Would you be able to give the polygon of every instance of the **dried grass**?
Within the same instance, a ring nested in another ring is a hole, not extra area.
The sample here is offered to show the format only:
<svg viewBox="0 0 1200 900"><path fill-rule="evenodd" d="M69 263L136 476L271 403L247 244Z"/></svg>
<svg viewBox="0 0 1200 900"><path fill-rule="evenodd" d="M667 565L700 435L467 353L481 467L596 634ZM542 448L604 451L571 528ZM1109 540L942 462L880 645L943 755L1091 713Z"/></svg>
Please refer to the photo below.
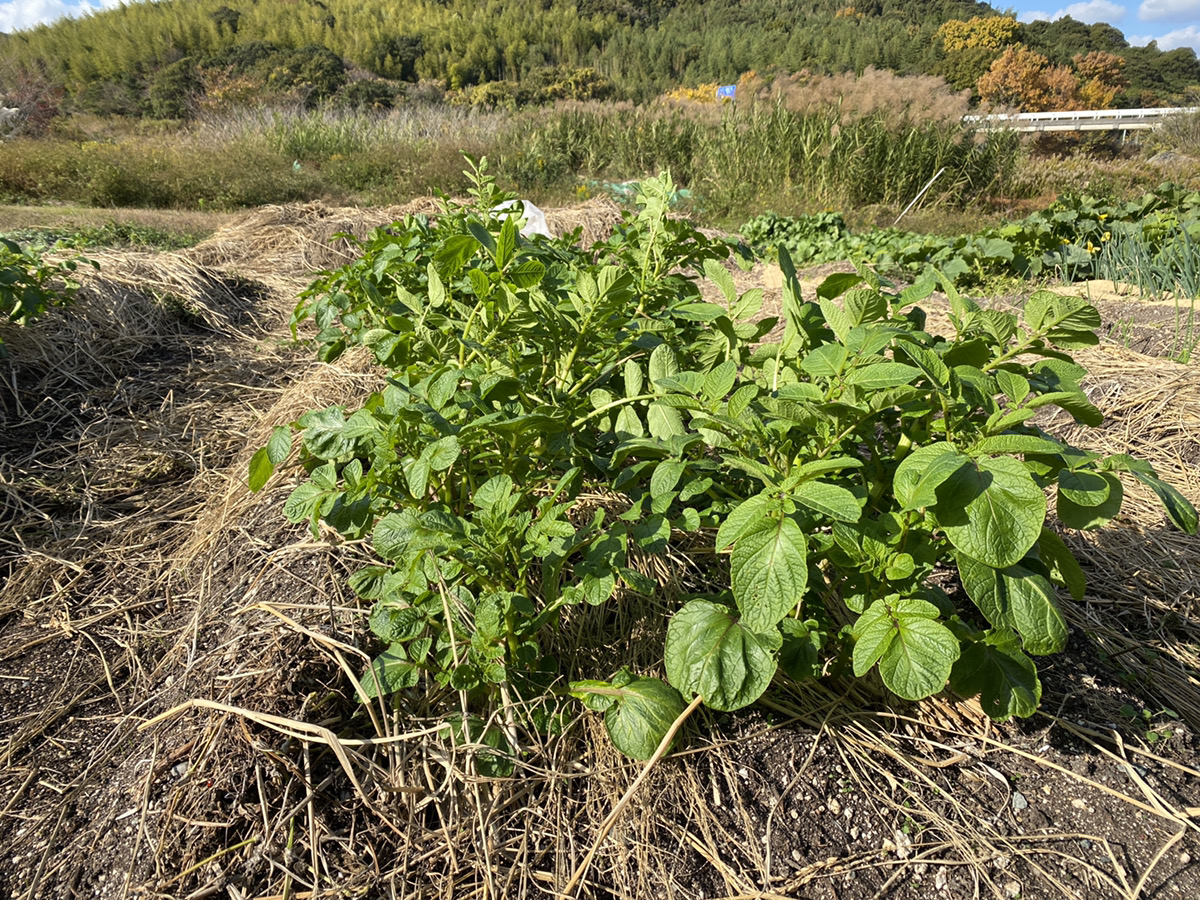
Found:
<svg viewBox="0 0 1200 900"><path fill-rule="evenodd" d="M860 75L850 72L834 75L821 75L803 71L796 73L748 73L738 82L739 96L748 95L759 101L780 102L793 111L811 113L833 106L839 108L847 120L884 112L893 124L928 120L957 125L969 109L970 90L954 91L941 77L926 75L899 76L892 72L868 66Z"/></svg>
<svg viewBox="0 0 1200 900"><path fill-rule="evenodd" d="M621 221L622 214L620 208L608 197L595 197L577 206L550 210L545 210L548 227L552 235L563 236L579 229L581 233L580 244L588 248L598 242L606 240L612 235L615 225Z"/></svg>
<svg viewBox="0 0 1200 900"><path fill-rule="evenodd" d="M1135 197L1155 189L1168 180L1194 190L1200 187L1200 161L1184 158L1171 162L1157 161L1153 162L1138 158L1098 159L1077 154L1025 159L1015 170L1005 187L1007 195L1014 198L1027 198L1036 202L1032 205L1040 209L1053 202L1060 194L1086 194L1105 200L1119 200Z"/></svg>
<svg viewBox="0 0 1200 900"><path fill-rule="evenodd" d="M1132 479L1125 479L1126 495L1118 528L1064 535L1086 570L1090 586L1084 604L1067 606L1074 625L1084 629L1119 666L1151 686L1164 705L1177 712L1195 728L1200 727L1200 655L1200 537L1187 535L1166 524L1160 502L1148 488ZM1074 354L1089 371L1088 394L1107 419L1100 429L1079 428L1063 412L1044 425L1082 448L1105 453L1127 453L1152 463L1159 474L1200 508L1200 368L1135 353L1112 342Z"/></svg>
<svg viewBox="0 0 1200 900"><path fill-rule="evenodd" d="M335 235L346 233L363 240L373 228L386 226L409 215L435 213L439 204L432 198L424 198L402 206L366 209L330 207L321 202L260 207L240 217L186 253L187 258L202 266L218 266L250 278L274 290L294 295L311 281L315 272L335 268L356 259L354 244L345 238L335 239Z"/></svg>

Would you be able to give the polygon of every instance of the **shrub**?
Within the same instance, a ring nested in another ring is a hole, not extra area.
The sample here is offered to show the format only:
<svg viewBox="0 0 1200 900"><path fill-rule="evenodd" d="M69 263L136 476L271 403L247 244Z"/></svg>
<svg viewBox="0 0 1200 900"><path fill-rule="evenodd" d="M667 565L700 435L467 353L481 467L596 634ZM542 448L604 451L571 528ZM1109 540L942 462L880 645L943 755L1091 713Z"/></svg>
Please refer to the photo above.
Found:
<svg viewBox="0 0 1200 900"><path fill-rule="evenodd" d="M1200 154L1200 111L1180 113L1165 119L1157 129L1150 134L1149 146L1156 151L1173 151L1185 154ZM1200 104L1200 90L1190 98L1193 106Z"/></svg>
<svg viewBox="0 0 1200 900"><path fill-rule="evenodd" d="M82 148L78 144L53 138L32 139L21 138L5 141L0 156L0 195L16 200L35 199L73 199L77 197L84 162Z"/></svg>
<svg viewBox="0 0 1200 900"><path fill-rule="evenodd" d="M367 193L377 197L385 193L399 197L408 178L416 169L415 160L418 155L413 148L393 145L377 145L349 155L335 154L321 165L320 174L329 182L351 191Z"/></svg>
<svg viewBox="0 0 1200 900"><path fill-rule="evenodd" d="M147 92L148 106L151 116L161 119L185 119L190 117L195 107L195 97L202 89L202 83L197 71L195 63L191 58L185 57L158 70L150 80Z"/></svg>
<svg viewBox="0 0 1200 900"><path fill-rule="evenodd" d="M393 107L401 91L396 85L382 80L364 79L346 84L336 95L336 106L358 112L365 111L386 111Z"/></svg>
<svg viewBox="0 0 1200 900"><path fill-rule="evenodd" d="M273 90L294 90L300 93L307 108L314 108L335 95L347 80L345 64L339 56L324 46L313 44L291 51L281 51L264 62L271 68L266 82Z"/></svg>

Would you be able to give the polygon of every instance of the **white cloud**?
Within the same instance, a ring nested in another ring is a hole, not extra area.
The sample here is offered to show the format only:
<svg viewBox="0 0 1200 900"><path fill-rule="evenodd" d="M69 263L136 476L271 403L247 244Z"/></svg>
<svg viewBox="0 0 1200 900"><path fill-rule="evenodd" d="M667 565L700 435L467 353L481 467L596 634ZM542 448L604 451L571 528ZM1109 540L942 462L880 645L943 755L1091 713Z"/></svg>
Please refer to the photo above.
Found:
<svg viewBox="0 0 1200 900"><path fill-rule="evenodd" d="M1052 18L1057 19L1069 16L1077 21L1087 24L1094 24L1098 22L1110 23L1119 20L1124 17L1126 11L1124 6L1119 5L1108 0L1088 0L1088 2L1079 2L1071 4L1057 11ZM1150 3L1157 0L1149 0Z"/></svg>
<svg viewBox="0 0 1200 900"><path fill-rule="evenodd" d="M1157 41L1157 47L1164 51L1176 49L1182 47L1190 47L1200 54L1200 26L1189 26L1177 29L1160 36L1149 35L1141 36L1128 36L1127 41L1134 46L1144 46L1151 41Z"/></svg>
<svg viewBox="0 0 1200 900"><path fill-rule="evenodd" d="M123 0L8 0L4 2L0 0L0 32L10 32L21 29L27 29L39 24L51 22L64 16L84 13L117 6Z"/></svg>
<svg viewBox="0 0 1200 900"><path fill-rule="evenodd" d="M1018 15L1019 21L1026 23L1034 21L1053 21L1066 17L1088 24L1100 22L1112 23L1120 20L1126 14L1126 8L1109 0L1087 0L1087 2L1076 2L1051 13L1035 10L1023 12ZM1181 3L1188 2L1200 4L1200 0L1147 0L1147 2L1168 3L1172 2Z"/></svg>
<svg viewBox="0 0 1200 900"><path fill-rule="evenodd" d="M1200 0L1145 0L1141 4L1138 11L1138 17L1140 21L1185 22L1195 22L1200 21ZM1182 31L1188 31L1185 27Z"/></svg>

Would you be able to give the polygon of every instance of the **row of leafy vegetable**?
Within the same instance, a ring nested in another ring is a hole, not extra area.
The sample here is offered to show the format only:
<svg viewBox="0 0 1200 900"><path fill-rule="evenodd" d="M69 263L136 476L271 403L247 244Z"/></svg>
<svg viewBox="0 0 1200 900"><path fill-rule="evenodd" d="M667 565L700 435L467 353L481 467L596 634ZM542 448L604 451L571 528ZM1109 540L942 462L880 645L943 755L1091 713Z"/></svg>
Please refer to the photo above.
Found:
<svg viewBox="0 0 1200 900"><path fill-rule="evenodd" d="M1048 208L1017 221L954 237L912 233L894 227L853 232L839 213L830 212L794 217L765 213L746 222L741 231L746 240L762 252L773 254L783 246L796 264L848 259L864 260L884 271L913 276L935 269L962 287L1004 277L1032 278L1055 277L1072 281L1100 278L1134 282L1157 293L1180 292L1196 297L1200 290L1196 259L1200 254L1200 193L1168 182L1139 199L1124 203L1103 202L1087 195L1064 195Z"/></svg>
<svg viewBox="0 0 1200 900"><path fill-rule="evenodd" d="M697 697L714 710L733 710L758 700L776 679L857 678L876 670L889 691L914 701L946 690L979 698L995 718L1031 715L1042 696L1035 658L1063 650L1068 634L1056 589L1081 599L1085 576L1055 527L1095 529L1119 514L1126 478L1139 480L1159 495L1174 526L1196 532L1196 510L1143 460L1078 450L1031 423L1039 410L1055 405L1089 426L1102 421L1068 352L1097 342L1098 312L1083 300L1038 291L1017 316L980 307L944 280L956 335L948 340L926 332L920 303L936 286L932 277L897 291L870 272L831 276L814 296L802 297L787 247L777 254L785 276L781 337L758 289L737 293L729 265L733 248L667 215L673 186L667 177L643 181L637 203L609 241L584 250L570 240L523 239L514 218L490 212L505 199L483 169L474 169L473 202L373 232L355 262L318 278L296 307L295 326L316 327L313 343L324 361L364 347L382 368L381 387L356 408L330 405L277 428L250 464L250 484L260 490L296 452L304 472L284 505L289 520L369 545L377 559L350 577L380 644L354 689L366 704L420 689L460 699L455 736L484 751L475 762L483 774L505 774L532 730L546 728L569 694L601 714L618 749L648 759ZM669 609L661 668L592 672L582 660L552 658L556 632L582 604ZM704 583L692 594L674 596L647 577L637 560L672 549L693 557ZM953 597L938 586L944 573L956 573L964 592ZM701 282L714 284L719 301L706 301Z"/></svg>

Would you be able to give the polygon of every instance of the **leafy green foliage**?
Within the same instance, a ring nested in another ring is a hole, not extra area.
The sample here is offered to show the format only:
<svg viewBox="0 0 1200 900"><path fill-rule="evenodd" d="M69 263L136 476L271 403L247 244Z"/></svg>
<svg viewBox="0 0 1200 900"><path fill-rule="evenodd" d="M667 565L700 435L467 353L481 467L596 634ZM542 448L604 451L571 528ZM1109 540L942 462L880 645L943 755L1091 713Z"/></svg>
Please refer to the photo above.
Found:
<svg viewBox="0 0 1200 900"><path fill-rule="evenodd" d="M58 247L76 250L113 247L165 250L177 250L195 245L204 235L164 230L157 227L114 221L96 225L74 226L34 226L8 232L0 233L0 238L27 245L25 249Z"/></svg>
<svg viewBox="0 0 1200 900"><path fill-rule="evenodd" d="M1107 203L1085 195L1064 195L1047 209L1015 222L956 237L918 234L891 228L852 233L839 213L787 218L769 212L749 220L741 232L756 247L768 251L784 246L793 260L815 263L849 258L869 262L883 270L915 276L936 271L962 285L999 277L1036 277L1052 273L1071 281L1101 278L1135 283L1154 294L1178 288L1189 297L1200 289L1200 274L1195 253L1200 236L1200 192L1168 183L1128 203Z"/></svg>
<svg viewBox="0 0 1200 900"><path fill-rule="evenodd" d="M49 307L69 301L79 286L71 277L80 262L96 265L80 258L67 259L57 263L47 262L40 253L6 238L0 238L0 314L19 325L25 325L45 312ZM4 342L0 337L0 356L4 353Z"/></svg>
<svg viewBox="0 0 1200 900"><path fill-rule="evenodd" d="M411 218L370 235L357 262L321 276L296 306L294 325L315 324L314 347L328 361L357 346L373 354L387 381L358 408L315 409L275 432L250 463L251 486L259 489L296 448L306 475L284 505L288 519L368 543L378 560L351 577L382 649L360 679L364 700L432 684L459 690L482 722L502 715L511 729L542 727L528 714L577 661L551 658L554 632L569 607L651 595L658 587L632 565L630 552L661 554L686 531L713 543L709 593L684 596L668 622L662 662L667 681L630 671L569 682L569 692L600 713L620 750L647 759L695 696L716 710L734 710L761 698L776 677L808 678L850 667L856 677L876 670L890 692L913 701L949 688L975 695L997 719L1033 712L1041 690L1033 657L1061 651L1068 635L1056 587L1081 597L1085 577L1065 544L1047 525L1047 491L1054 490L1065 527L1096 527L1118 514L1123 472L1155 488L1175 526L1195 532L1195 510L1141 461L1078 450L1029 423L1040 407L1056 405L1084 424L1099 423L1068 350L1093 343L1099 314L1083 300L1037 291L1018 315L983 309L942 281L951 301L952 339L929 335L918 303L934 290L930 279L897 292L869 270L829 278L811 298L802 298L786 248L778 256L784 275L782 336L773 317L761 318L762 292L738 293L727 266L731 249L666 216L674 187L666 177L643 181L637 204L611 240L585 251L566 240L524 239L513 216L491 212L505 198L482 168L472 172L473 203L448 205L436 219ZM956 572L966 596L951 599L932 576ZM601 507L587 498L598 491L620 502Z"/></svg>
<svg viewBox="0 0 1200 900"><path fill-rule="evenodd" d="M570 686L572 695L582 700L589 709L605 713L606 727L617 749L633 758L645 761L653 756L662 738L684 710L685 705L678 691L658 679L637 676L623 668L611 682L588 680L572 682Z"/></svg>

